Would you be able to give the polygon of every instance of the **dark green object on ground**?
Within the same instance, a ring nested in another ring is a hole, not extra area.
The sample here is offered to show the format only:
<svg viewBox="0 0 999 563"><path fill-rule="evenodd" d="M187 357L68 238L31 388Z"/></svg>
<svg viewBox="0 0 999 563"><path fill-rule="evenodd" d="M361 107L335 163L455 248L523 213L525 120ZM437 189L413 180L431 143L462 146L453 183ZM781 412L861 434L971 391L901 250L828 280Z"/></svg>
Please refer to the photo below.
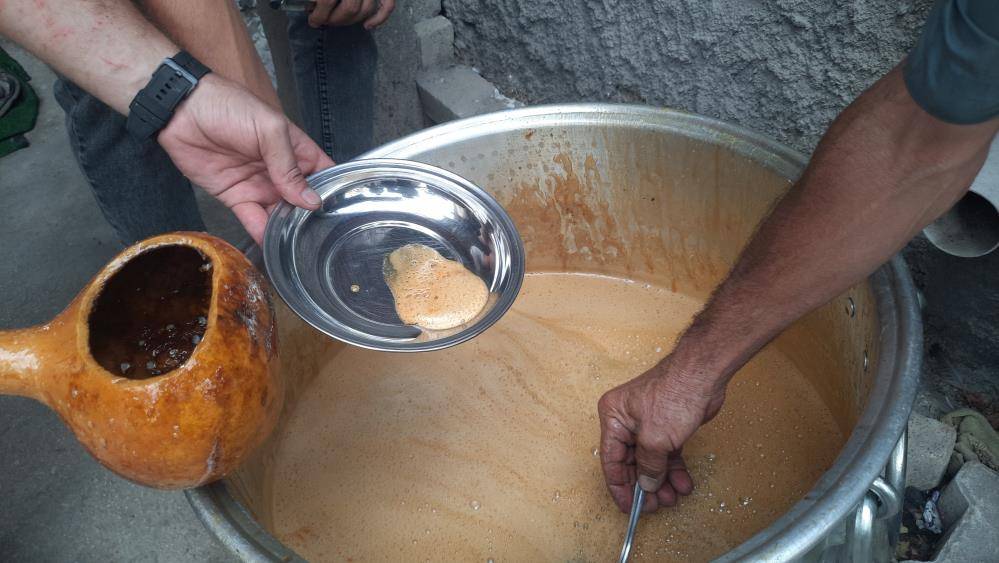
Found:
<svg viewBox="0 0 999 563"><path fill-rule="evenodd" d="M28 83L31 78L18 63L6 52L0 47L0 72L5 73L12 76L20 82L20 94L8 111L0 117L0 158L29 145L29 141L23 135L34 128L38 113L39 100L37 95Z"/></svg>

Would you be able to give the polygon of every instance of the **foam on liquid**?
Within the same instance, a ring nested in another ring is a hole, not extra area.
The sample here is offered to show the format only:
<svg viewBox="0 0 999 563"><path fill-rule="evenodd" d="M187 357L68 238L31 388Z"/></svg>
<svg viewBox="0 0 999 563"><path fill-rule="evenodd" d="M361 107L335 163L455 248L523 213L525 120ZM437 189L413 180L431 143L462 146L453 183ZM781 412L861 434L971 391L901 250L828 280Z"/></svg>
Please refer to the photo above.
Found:
<svg viewBox="0 0 999 563"><path fill-rule="evenodd" d="M445 258L435 250L422 244L409 244L395 250L385 259L385 280L393 295L396 310L402 322L433 330L442 330L457 327L473 319L485 307L489 292L483 280L457 262Z"/></svg>
<svg viewBox="0 0 999 563"><path fill-rule="evenodd" d="M470 342L438 353L391 354L346 347L305 392L281 435L275 465L274 523L278 538L312 561L616 561L628 517L614 507L604 486L596 450L600 436L595 405L602 392L645 371L663 357L701 303L659 287L611 278L576 274L530 274L515 305L498 324ZM684 450L697 489L678 506L642 517L632 554L635 561L706 560L726 552L772 522L802 496L832 462L844 440L831 415L809 383L779 351L768 347L735 377L721 414L697 433Z"/></svg>

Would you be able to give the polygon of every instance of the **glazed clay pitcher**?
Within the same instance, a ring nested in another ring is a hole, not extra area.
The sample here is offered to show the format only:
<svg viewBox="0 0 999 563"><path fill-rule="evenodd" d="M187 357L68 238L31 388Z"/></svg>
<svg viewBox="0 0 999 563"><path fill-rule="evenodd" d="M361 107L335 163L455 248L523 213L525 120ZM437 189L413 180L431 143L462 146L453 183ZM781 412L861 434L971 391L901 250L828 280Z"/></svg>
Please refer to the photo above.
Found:
<svg viewBox="0 0 999 563"><path fill-rule="evenodd" d="M82 443L104 466L140 484L160 488L187 488L210 482L235 469L272 430L284 395L278 372L274 310L263 278L239 251L218 238L198 233L176 233L150 238L127 249L110 262L61 314L45 325L0 333L0 393L32 397L54 409Z"/></svg>

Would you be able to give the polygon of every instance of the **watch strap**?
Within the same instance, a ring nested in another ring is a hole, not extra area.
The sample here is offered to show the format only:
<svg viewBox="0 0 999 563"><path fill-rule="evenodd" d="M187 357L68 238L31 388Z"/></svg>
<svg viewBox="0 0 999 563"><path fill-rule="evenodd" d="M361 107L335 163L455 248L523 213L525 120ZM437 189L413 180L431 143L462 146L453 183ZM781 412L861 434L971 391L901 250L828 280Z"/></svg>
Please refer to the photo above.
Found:
<svg viewBox="0 0 999 563"><path fill-rule="evenodd" d="M154 72L148 84L138 92L129 107L130 112L126 122L126 127L130 134L142 141L151 138L167 124L177 106L194 88L202 77L211 71L187 52L182 51L173 57L166 58Z"/></svg>
<svg viewBox="0 0 999 563"><path fill-rule="evenodd" d="M176 56L166 60L170 60L193 76L196 80L200 80L203 76L210 72L210 69L195 58L186 51L180 51Z"/></svg>

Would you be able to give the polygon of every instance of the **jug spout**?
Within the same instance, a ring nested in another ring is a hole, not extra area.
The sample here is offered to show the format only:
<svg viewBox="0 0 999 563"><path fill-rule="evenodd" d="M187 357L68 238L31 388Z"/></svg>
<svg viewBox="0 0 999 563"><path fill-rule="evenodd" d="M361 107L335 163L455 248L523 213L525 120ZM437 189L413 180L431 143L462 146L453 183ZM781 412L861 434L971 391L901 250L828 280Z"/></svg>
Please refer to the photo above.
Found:
<svg viewBox="0 0 999 563"><path fill-rule="evenodd" d="M40 381L51 359L46 357L49 341L48 334L52 329L49 324L35 327L5 331L0 331L0 394L30 397L44 402L42 394ZM72 342L64 344L72 347Z"/></svg>

